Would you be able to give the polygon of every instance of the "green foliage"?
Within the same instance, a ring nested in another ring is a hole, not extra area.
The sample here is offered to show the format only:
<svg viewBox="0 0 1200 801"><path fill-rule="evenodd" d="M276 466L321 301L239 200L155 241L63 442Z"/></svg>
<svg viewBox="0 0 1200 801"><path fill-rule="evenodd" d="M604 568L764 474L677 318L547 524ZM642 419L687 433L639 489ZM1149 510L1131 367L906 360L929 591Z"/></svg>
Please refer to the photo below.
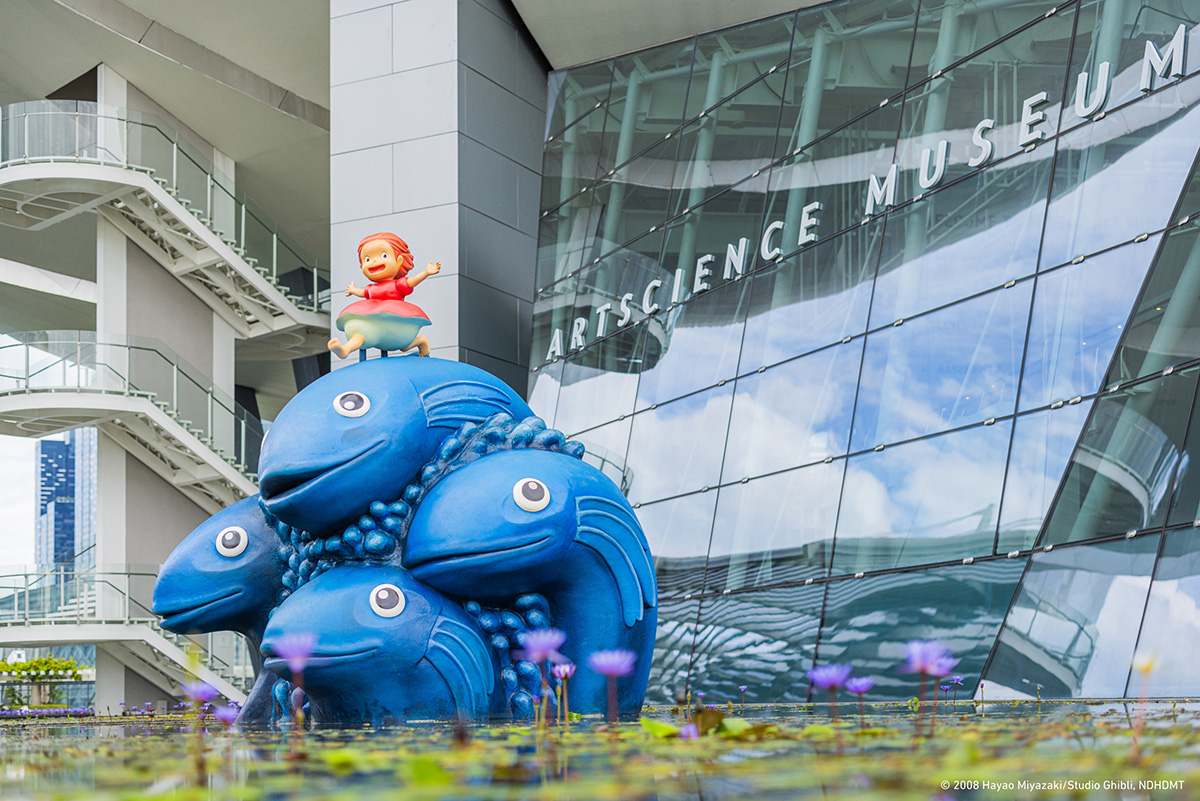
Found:
<svg viewBox="0 0 1200 801"><path fill-rule="evenodd" d="M10 676L14 676L28 680L42 680L51 681L57 678L65 678L58 675L60 671L64 671L70 679L79 680L84 666L79 665L73 658L62 658L51 656L44 656L22 662L10 663L0 663L0 673L7 672ZM45 675L40 674L45 670Z"/></svg>

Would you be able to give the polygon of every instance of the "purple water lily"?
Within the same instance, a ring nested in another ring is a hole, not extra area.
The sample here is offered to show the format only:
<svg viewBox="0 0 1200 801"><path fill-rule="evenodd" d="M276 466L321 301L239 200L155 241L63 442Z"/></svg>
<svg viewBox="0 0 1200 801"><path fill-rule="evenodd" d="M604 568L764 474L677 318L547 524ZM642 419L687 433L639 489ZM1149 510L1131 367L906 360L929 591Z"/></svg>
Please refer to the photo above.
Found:
<svg viewBox="0 0 1200 801"><path fill-rule="evenodd" d="M830 664L824 666L811 669L808 674L811 682L818 687L825 690L833 690L844 685L851 674L853 667L849 664Z"/></svg>
<svg viewBox="0 0 1200 801"><path fill-rule="evenodd" d="M587 659L588 666L597 673L608 678L616 678L626 676L632 673L638 656L632 651L618 649L593 652Z"/></svg>
<svg viewBox="0 0 1200 801"><path fill-rule="evenodd" d="M683 726L679 731L678 737L683 740L696 740L700 738L700 734L697 723L692 722Z"/></svg>
<svg viewBox="0 0 1200 801"><path fill-rule="evenodd" d="M852 677L845 682L845 688L850 692L861 695L871 690L875 685L874 679L867 677Z"/></svg>
<svg viewBox="0 0 1200 801"><path fill-rule="evenodd" d="M231 727L238 717L239 711L236 707L230 706L220 706L213 713L215 718L219 721L227 728Z"/></svg>
<svg viewBox="0 0 1200 801"><path fill-rule="evenodd" d="M608 721L613 724L617 723L618 713L616 679L628 675L633 672L637 657L634 652L621 649L615 649L595 652L589 655L587 662L589 667L597 673L607 678L608 692Z"/></svg>
<svg viewBox="0 0 1200 801"><path fill-rule="evenodd" d="M183 692L186 698L196 704L202 704L212 700L218 696L218 691L213 687L205 682L199 681L185 683L182 687Z"/></svg>
<svg viewBox="0 0 1200 801"><path fill-rule="evenodd" d="M315 633L309 632L295 632L279 637L273 645L274 653L285 660L289 671L294 674L302 673L317 644L317 637Z"/></svg>
<svg viewBox="0 0 1200 801"><path fill-rule="evenodd" d="M551 674L556 678L562 680L572 678L576 671L576 667L573 663L565 662L565 663L554 665L551 669Z"/></svg>
<svg viewBox="0 0 1200 801"><path fill-rule="evenodd" d="M558 650L566 640L566 634L558 629L536 629L524 632L519 639L524 650L526 658L536 663L540 664L559 655Z"/></svg>
<svg viewBox="0 0 1200 801"><path fill-rule="evenodd" d="M860 714L860 729L865 729L865 720L863 695L875 686L875 682L873 678L860 676L847 679L845 683L845 688L858 696L858 702Z"/></svg>

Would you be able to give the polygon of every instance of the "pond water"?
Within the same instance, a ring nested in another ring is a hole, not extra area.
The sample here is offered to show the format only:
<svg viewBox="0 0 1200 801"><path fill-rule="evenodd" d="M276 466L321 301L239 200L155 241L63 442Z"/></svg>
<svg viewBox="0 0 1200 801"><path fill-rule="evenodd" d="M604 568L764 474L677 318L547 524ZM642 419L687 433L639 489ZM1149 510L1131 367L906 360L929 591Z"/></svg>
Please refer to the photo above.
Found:
<svg viewBox="0 0 1200 801"><path fill-rule="evenodd" d="M709 708L694 719L703 735L683 740L674 732L696 714L664 708L647 709L644 721L627 721L612 729L593 719L538 731L530 725L453 726L430 724L381 729L318 730L303 733L227 731L211 720L198 736L193 721L182 716L0 724L0 797L7 801L177 799L292 801L327 799L457 799L473 801L533 799L711 801L752 798L764 801L804 798L1013 798L1194 798L1200 796L1200 705L1185 703L1009 703L980 707L965 702L918 710L905 705L868 705L860 716L858 705L842 703L835 723L830 705Z"/></svg>

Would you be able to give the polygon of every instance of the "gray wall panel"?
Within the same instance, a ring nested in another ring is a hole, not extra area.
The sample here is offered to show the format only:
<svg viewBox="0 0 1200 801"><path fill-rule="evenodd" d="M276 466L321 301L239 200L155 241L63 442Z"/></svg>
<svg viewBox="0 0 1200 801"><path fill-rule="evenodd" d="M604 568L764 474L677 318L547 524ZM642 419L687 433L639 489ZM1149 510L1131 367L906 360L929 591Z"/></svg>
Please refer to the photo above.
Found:
<svg viewBox="0 0 1200 801"><path fill-rule="evenodd" d="M393 144L393 173L394 177L392 211L399 212L455 203L458 198L458 175L457 152L458 136L452 132Z"/></svg>
<svg viewBox="0 0 1200 801"><path fill-rule="evenodd" d="M462 132L490 148L506 155L533 171L540 172L542 160L542 144L539 138L529 135L530 131L541 130L545 112L529 104L507 89L470 68L464 67L461 72L462 90L461 98L464 111L461 128Z"/></svg>
<svg viewBox="0 0 1200 801"><path fill-rule="evenodd" d="M331 219L336 223L390 214L393 208L393 170L392 147L380 146L331 156ZM332 251L332 256L336 261L348 255L352 263L355 255Z"/></svg>
<svg viewBox="0 0 1200 801"><path fill-rule="evenodd" d="M523 266L534 262L536 254L536 239L466 206L460 206L461 252L462 261L460 272L476 281L517 297L526 298L533 296L532 276Z"/></svg>
<svg viewBox="0 0 1200 801"><path fill-rule="evenodd" d="M343 84L387 75L393 72L392 9L386 6L331 19L330 26L330 87Z"/></svg>

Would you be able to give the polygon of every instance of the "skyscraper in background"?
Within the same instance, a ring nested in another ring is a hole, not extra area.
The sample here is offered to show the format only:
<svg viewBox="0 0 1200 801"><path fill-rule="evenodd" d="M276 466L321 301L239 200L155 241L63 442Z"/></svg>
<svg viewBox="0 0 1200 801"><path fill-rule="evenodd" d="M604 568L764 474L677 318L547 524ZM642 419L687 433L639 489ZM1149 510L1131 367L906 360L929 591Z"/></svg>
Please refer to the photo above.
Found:
<svg viewBox="0 0 1200 801"><path fill-rule="evenodd" d="M35 560L40 567L52 567L74 563L74 556L81 553L95 542L94 528L96 461L96 429L88 428L67 432L62 440L49 439L38 441L35 450L37 469L35 495L37 505L35 531ZM94 564L93 557L86 564Z"/></svg>

